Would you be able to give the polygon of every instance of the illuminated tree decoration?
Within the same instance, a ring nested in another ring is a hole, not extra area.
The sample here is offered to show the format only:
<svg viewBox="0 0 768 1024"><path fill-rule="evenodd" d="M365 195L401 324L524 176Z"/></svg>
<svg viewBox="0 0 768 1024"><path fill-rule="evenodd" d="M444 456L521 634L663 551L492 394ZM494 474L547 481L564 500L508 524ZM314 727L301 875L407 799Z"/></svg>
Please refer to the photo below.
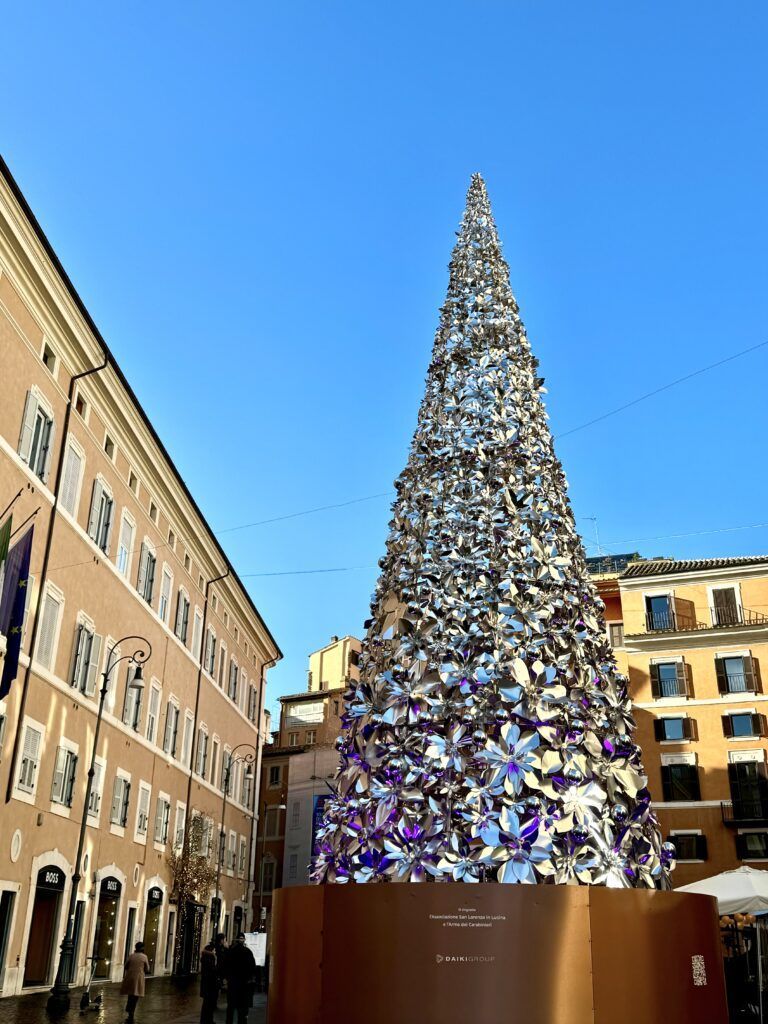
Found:
<svg viewBox="0 0 768 1024"><path fill-rule="evenodd" d="M602 604L590 579L542 400L543 382L518 313L482 177L474 174L450 268L450 279L408 462L398 481L389 535L360 662L360 680L346 692L338 776L318 837L312 874L316 882L436 881L585 884L668 889L675 848L662 843L652 811L624 677L619 674L605 633Z"/></svg>

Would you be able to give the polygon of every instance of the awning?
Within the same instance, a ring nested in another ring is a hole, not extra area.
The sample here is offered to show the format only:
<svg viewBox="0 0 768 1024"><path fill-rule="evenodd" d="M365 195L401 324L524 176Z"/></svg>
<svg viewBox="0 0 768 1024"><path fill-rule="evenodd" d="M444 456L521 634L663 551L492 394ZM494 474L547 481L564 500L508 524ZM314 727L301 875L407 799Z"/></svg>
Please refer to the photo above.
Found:
<svg viewBox="0 0 768 1024"><path fill-rule="evenodd" d="M720 915L737 913L768 914L768 870L760 870L745 865L737 869L723 872L715 876L678 888L674 891L704 894L714 896L717 900Z"/></svg>

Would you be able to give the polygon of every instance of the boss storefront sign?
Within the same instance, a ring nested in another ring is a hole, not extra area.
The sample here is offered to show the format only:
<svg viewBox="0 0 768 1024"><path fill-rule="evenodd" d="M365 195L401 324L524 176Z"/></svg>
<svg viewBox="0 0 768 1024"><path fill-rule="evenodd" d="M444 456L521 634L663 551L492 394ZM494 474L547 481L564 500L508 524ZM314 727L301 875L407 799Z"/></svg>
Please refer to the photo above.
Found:
<svg viewBox="0 0 768 1024"><path fill-rule="evenodd" d="M37 881L37 887L43 889L60 892L63 891L65 883L65 875L63 870L56 867L49 866L39 870Z"/></svg>
<svg viewBox="0 0 768 1024"><path fill-rule="evenodd" d="M116 897L121 894L122 886L121 882L117 879L111 876L102 879L100 891L101 895L106 896Z"/></svg>

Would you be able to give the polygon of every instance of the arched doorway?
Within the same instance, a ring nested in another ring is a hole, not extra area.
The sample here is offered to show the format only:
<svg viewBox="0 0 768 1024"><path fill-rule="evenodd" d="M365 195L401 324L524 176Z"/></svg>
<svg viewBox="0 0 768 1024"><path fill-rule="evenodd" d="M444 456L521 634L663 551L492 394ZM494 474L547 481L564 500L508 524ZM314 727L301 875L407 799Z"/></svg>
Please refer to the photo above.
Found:
<svg viewBox="0 0 768 1024"><path fill-rule="evenodd" d="M23 986L27 987L44 985L50 983L63 892L65 884L65 874L62 868L52 865L47 865L39 870L37 877L34 902L28 936Z"/></svg>
<svg viewBox="0 0 768 1024"><path fill-rule="evenodd" d="M108 876L102 879L99 892L99 899L94 937L93 954L96 959L96 968L95 977L100 978L109 978L114 958L117 953L116 938L116 928L119 902L122 890L122 883L113 876Z"/></svg>
<svg viewBox="0 0 768 1024"><path fill-rule="evenodd" d="M156 973L156 960L158 939L164 892L159 886L151 886L147 892L147 897L144 930L144 951L149 961L151 975Z"/></svg>

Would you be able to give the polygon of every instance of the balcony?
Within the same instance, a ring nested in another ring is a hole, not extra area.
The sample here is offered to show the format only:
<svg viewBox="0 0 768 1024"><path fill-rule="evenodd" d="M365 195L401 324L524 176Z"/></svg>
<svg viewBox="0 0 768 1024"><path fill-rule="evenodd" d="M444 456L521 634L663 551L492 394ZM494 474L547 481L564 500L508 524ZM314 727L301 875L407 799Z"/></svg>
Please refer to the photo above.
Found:
<svg viewBox="0 0 768 1024"><path fill-rule="evenodd" d="M735 828L768 826L768 799L755 798L751 800L728 801L721 803L721 810L722 820L726 827Z"/></svg>
<svg viewBox="0 0 768 1024"><path fill-rule="evenodd" d="M710 609L711 622L700 622L691 608L682 609L671 607L649 610L645 614L645 629L643 633L634 635L693 632L712 630L738 629L746 631L751 629L768 627L768 615L744 608Z"/></svg>

